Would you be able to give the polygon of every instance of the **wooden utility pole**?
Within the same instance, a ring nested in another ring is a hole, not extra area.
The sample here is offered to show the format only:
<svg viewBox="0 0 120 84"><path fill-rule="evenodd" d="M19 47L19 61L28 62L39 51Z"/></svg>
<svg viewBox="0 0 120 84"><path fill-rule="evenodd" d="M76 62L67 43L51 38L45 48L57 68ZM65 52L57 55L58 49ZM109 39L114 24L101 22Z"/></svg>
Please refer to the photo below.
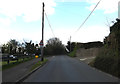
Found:
<svg viewBox="0 0 120 84"><path fill-rule="evenodd" d="M43 3L43 7L42 10L43 8L42 15L42 38L43 46L41 50L41 61L44 61L43 51L44 47L44 6L45 6L43 1L42 5Z"/></svg>

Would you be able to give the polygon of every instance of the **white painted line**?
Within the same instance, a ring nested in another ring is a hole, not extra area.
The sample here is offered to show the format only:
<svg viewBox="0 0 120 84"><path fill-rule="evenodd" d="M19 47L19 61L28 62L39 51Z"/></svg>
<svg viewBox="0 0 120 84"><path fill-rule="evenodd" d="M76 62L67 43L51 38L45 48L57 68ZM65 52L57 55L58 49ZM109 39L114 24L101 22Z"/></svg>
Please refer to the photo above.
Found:
<svg viewBox="0 0 120 84"><path fill-rule="evenodd" d="M86 60L88 58L82 58L84 59L79 59L82 61Z"/></svg>
<svg viewBox="0 0 120 84"><path fill-rule="evenodd" d="M90 57L88 58L84 58L79 60L83 61L87 59L92 59L96 57Z"/></svg>

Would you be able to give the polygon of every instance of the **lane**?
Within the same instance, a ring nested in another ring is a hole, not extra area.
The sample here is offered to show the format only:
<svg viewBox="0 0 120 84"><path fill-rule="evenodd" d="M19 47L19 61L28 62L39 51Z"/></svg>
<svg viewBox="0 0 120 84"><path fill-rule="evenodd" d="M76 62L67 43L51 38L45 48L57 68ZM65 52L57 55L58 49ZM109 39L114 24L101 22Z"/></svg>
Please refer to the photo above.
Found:
<svg viewBox="0 0 120 84"><path fill-rule="evenodd" d="M82 62L70 57L63 55L59 56L53 56L51 60L45 65L35 72L25 80L23 81L26 82L118 82L118 79L115 77L113 77L105 73L99 71L93 68Z"/></svg>

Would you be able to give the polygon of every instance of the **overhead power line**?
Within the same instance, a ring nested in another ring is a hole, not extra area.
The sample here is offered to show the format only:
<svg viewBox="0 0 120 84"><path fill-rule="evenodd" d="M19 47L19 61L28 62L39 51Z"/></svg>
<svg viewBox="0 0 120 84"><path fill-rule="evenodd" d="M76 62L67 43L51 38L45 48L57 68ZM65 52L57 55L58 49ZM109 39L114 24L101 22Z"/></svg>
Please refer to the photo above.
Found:
<svg viewBox="0 0 120 84"><path fill-rule="evenodd" d="M45 11L45 15L48 22L50 28L55 38L55 35L52 28L48 18L46 13ZM67 52L71 52L66 48L68 47L64 46Z"/></svg>
<svg viewBox="0 0 120 84"><path fill-rule="evenodd" d="M50 28L54 37L55 37L55 35L52 28L49 20L45 11L45 15Z"/></svg>
<svg viewBox="0 0 120 84"><path fill-rule="evenodd" d="M94 8L85 20L75 32L75 34L78 30L79 32L79 30L85 23L94 11L100 2L101 0L96 4L96 6Z"/></svg>

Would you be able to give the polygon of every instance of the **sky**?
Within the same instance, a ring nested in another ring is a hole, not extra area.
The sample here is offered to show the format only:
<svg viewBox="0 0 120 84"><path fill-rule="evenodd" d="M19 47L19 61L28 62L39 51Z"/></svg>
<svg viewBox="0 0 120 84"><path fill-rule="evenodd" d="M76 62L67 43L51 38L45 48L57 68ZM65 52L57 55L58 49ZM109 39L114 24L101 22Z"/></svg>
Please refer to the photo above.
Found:
<svg viewBox="0 0 120 84"><path fill-rule="evenodd" d="M50 24L55 35L56 38L57 37L64 43L62 44L67 44L67 41L69 41L71 35L71 41L74 42L84 42L99 41L103 41L104 38L109 35L110 31L109 30L109 26L111 26L114 24L110 21L115 21L118 16L118 3L120 0L102 0L90 17L88 19L84 25L78 30L78 29L83 22L93 9L99 0L0 0L0 44L2 44L6 43L11 39L16 39L16 40L21 42L28 41L32 40L35 43L39 43L42 37L42 2L46 3L45 4L45 11L48 17ZM44 17L45 21L44 32L44 41L46 45L47 40L53 37L54 37L54 36L51 30L47 21L46 17Z"/></svg>

